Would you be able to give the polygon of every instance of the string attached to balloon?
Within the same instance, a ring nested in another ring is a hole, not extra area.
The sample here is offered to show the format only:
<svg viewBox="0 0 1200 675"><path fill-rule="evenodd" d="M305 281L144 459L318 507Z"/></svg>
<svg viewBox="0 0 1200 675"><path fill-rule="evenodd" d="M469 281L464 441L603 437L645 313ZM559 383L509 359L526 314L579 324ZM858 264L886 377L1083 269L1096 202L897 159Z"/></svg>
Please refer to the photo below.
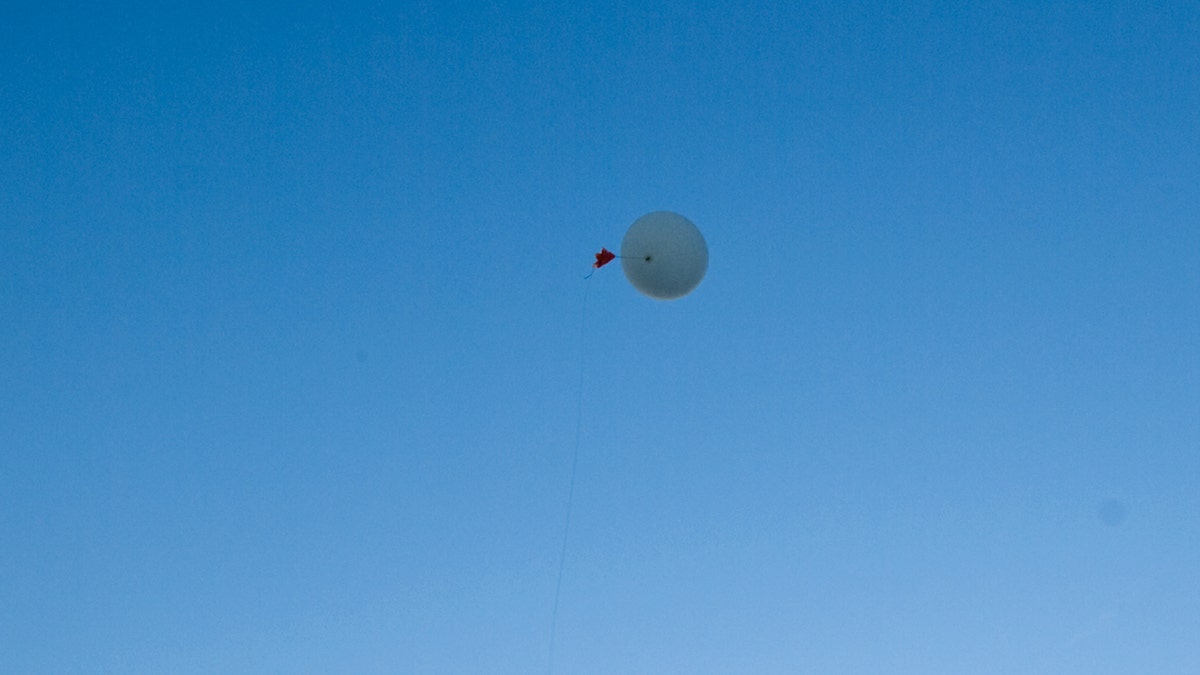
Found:
<svg viewBox="0 0 1200 675"><path fill-rule="evenodd" d="M625 276L634 288L646 296L659 300L672 300L684 297L694 290L706 274L708 261L707 245L700 231L689 219L672 212L660 211L647 214L637 219L628 229L622 241L620 256L602 247L595 257L592 269L584 279L589 281L595 272L616 259L620 259ZM581 440L583 405L583 388L585 380L585 349L587 310L589 284L585 284L581 310L579 345L579 374L576 404L576 423L566 507L553 605L548 655L548 673L553 673L558 608L567 548Z"/></svg>
<svg viewBox="0 0 1200 675"><path fill-rule="evenodd" d="M579 362L576 403L576 421L567 495L566 513L564 519L559 560L555 586L549 642L548 665L547 673L553 674L555 639L557 624L557 616L573 506L573 499L581 441L583 402L583 391L586 364L585 355L585 346L587 319L587 302L591 283L586 283L580 309L579 352ZM593 272L602 265L595 264ZM591 272L584 279L591 279Z"/></svg>

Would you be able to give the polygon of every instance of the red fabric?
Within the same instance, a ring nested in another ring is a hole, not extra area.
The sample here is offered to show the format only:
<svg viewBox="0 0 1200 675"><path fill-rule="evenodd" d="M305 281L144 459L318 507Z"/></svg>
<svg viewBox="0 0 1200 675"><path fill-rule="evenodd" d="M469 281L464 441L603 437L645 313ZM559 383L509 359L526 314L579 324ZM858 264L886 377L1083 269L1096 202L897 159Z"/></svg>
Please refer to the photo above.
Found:
<svg viewBox="0 0 1200 675"><path fill-rule="evenodd" d="M598 269L616 258L615 254L603 247L600 252L595 254L596 261L593 265L593 267Z"/></svg>

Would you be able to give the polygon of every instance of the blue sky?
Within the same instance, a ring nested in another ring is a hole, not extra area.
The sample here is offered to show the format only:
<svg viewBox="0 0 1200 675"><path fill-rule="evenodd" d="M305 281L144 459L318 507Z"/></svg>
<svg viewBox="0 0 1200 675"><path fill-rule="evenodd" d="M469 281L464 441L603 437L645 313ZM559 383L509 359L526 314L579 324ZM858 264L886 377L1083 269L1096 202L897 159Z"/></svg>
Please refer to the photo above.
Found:
<svg viewBox="0 0 1200 675"><path fill-rule="evenodd" d="M554 648L556 672L1191 673L1200 671L1200 11L1194 3L753 3L643 4L401 3L397 6L7 7L0 19L0 670L8 672L545 672L582 367L582 438ZM689 216L709 241L709 275L690 297L664 304L637 295L614 264L583 282L595 250L615 247L634 218L664 208Z"/></svg>

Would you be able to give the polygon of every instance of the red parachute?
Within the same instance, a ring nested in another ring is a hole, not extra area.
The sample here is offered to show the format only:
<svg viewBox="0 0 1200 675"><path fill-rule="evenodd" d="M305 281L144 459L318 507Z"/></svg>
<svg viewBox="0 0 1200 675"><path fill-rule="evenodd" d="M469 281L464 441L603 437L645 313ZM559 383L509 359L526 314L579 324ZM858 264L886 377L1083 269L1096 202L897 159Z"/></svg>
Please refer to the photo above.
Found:
<svg viewBox="0 0 1200 675"><path fill-rule="evenodd" d="M601 251L595 254L595 263L593 264L593 268L597 269L607 264L616 258L616 255L612 252L602 247Z"/></svg>

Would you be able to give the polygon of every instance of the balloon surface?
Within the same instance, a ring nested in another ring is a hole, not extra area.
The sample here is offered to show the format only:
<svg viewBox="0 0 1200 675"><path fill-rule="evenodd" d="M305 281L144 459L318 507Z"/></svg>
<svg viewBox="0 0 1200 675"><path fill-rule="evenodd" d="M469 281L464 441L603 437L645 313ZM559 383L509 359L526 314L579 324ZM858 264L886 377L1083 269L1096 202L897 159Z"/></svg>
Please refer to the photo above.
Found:
<svg viewBox="0 0 1200 675"><path fill-rule="evenodd" d="M621 260L624 273L631 284L640 292L652 298L666 300L681 298L695 289L706 273L708 261L707 245L698 228L686 218L673 212L660 211L647 214L637 219L627 231L621 245Z"/></svg>

